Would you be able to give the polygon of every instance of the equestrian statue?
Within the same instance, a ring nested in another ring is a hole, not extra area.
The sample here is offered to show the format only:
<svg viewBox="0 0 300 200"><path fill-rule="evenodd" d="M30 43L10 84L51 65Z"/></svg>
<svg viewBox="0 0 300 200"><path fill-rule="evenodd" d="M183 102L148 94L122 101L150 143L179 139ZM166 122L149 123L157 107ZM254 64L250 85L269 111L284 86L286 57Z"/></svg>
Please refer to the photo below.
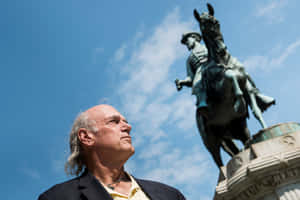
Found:
<svg viewBox="0 0 300 200"><path fill-rule="evenodd" d="M205 12L200 15L195 8L194 15L200 26L201 34L193 31L182 35L181 43L187 46L190 54L187 60L187 77L183 80L176 79L175 82L178 91L182 89L182 86L192 87L192 92L196 97L196 116L197 126L204 143L219 168L223 165L220 153L221 146L231 157L240 152L233 140L236 139L241 141L246 148L249 145L251 137L248 129L246 120L249 116L248 111L249 106L255 117L261 125L263 129L268 127L263 119L262 114L268 107L275 103L275 99L262 94L256 86L254 82L246 71L244 67L235 57L231 56L224 42L223 36L220 29L220 23L214 16L214 10L211 4L207 4L208 12ZM202 39L205 45L200 44Z"/></svg>

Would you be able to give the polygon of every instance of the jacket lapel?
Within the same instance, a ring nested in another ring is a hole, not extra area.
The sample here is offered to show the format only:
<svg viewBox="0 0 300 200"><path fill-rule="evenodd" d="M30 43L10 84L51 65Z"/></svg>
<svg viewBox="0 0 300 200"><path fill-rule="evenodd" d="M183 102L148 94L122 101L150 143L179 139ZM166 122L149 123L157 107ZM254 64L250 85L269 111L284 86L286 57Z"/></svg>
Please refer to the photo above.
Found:
<svg viewBox="0 0 300 200"><path fill-rule="evenodd" d="M87 171L85 171L82 175L79 180L79 189L84 196L89 200L113 200L110 195L109 195L105 189L101 184L92 174Z"/></svg>
<svg viewBox="0 0 300 200"><path fill-rule="evenodd" d="M153 187L149 184L148 184L142 180L141 180L134 178L135 180L142 189L151 200L161 200L162 198L160 197L160 193L156 191L154 187Z"/></svg>

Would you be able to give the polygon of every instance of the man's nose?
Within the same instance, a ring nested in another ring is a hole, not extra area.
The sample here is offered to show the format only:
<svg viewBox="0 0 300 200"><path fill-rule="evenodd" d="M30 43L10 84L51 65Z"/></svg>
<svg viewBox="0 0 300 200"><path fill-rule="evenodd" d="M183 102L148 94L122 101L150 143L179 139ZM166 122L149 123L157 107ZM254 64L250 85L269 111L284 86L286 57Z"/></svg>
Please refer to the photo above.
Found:
<svg viewBox="0 0 300 200"><path fill-rule="evenodd" d="M122 122L122 125L121 130L124 131L128 132L128 134L130 134L131 128L132 128L130 124L126 122Z"/></svg>

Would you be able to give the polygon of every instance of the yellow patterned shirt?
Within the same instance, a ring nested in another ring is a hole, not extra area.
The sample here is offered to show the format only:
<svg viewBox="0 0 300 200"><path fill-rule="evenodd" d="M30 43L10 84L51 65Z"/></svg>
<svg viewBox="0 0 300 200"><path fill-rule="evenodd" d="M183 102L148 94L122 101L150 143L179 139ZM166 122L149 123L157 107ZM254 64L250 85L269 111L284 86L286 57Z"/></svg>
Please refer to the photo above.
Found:
<svg viewBox="0 0 300 200"><path fill-rule="evenodd" d="M131 188L128 196L125 195L115 191L103 184L102 184L106 190L111 196L114 200L150 200L142 190L140 187L131 175L127 173L131 180Z"/></svg>

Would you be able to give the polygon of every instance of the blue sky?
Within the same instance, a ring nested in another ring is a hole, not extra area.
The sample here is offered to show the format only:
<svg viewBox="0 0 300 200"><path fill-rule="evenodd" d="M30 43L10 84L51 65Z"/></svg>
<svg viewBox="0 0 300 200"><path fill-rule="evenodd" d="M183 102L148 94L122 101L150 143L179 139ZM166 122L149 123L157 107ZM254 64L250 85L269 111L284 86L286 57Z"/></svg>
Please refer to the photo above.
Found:
<svg viewBox="0 0 300 200"><path fill-rule="evenodd" d="M196 127L194 116L195 108L194 104L195 100L188 87L177 93L174 83L175 78L184 78L186 74L185 62L188 55L187 49L180 43L181 35L188 31L199 31L198 27L192 15L193 8L206 12L205 1L154 0L146 1L53 0L49 1L29 0L25 1L3 0L0 3L1 40L0 61L2 72L0 76L2 140L0 148L2 154L0 171L2 179L1 188L2 199L36 199L39 194L54 184L69 179L64 173L63 166L68 153L68 132L77 113L99 103L108 103L114 106L124 114L133 127L132 134L136 152L125 167L137 177L160 181L176 187L189 199L212 200L218 175L218 170L202 143ZM224 38L230 52L242 62L263 93L276 98L277 104L263 115L268 125L284 122L295 121L299 122L299 81L300 45L299 12L300 2L296 0L258 0L248 1L230 0L224 1L210 0L215 8L215 15L220 21ZM249 127L253 135L260 129L258 122L251 116L249 120Z"/></svg>

